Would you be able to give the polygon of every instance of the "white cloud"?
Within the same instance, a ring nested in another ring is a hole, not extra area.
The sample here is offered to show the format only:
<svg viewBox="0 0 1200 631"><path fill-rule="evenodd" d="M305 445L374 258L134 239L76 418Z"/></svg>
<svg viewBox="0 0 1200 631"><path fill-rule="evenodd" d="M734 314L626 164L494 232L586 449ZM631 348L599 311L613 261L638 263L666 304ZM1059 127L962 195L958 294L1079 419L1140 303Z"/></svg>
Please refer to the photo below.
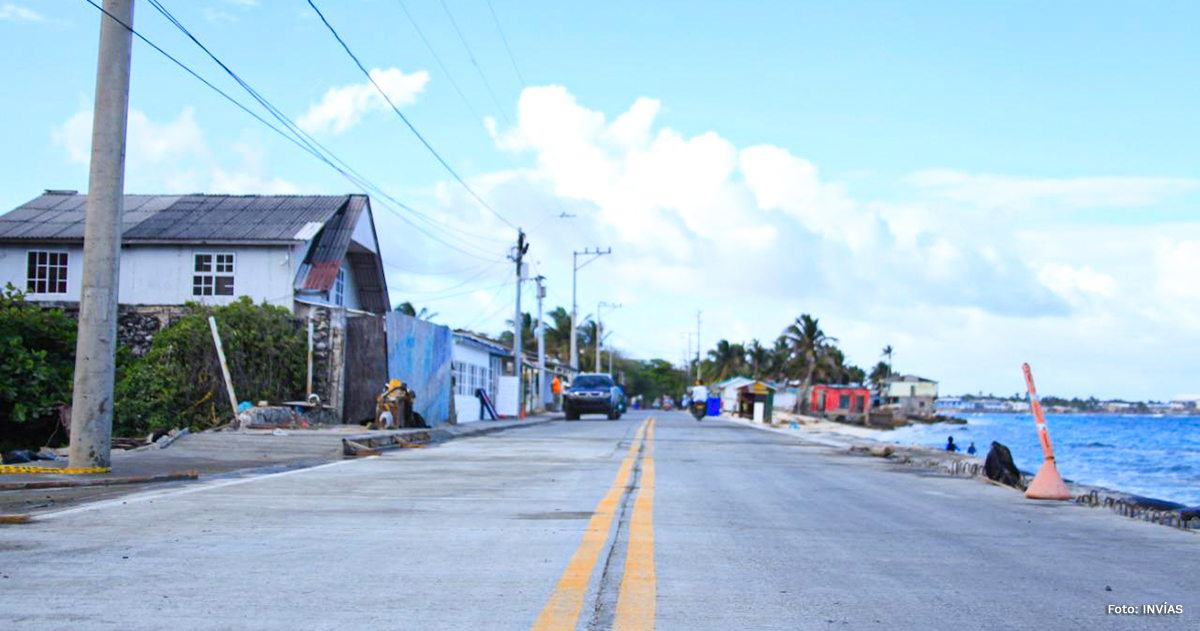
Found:
<svg viewBox="0 0 1200 631"><path fill-rule="evenodd" d="M1095 271L1090 266L1075 267L1061 263L1048 263L1039 269L1037 275L1039 281L1055 292L1068 297L1078 294L1088 294L1108 298L1113 297L1116 287L1116 283L1112 277Z"/></svg>
<svg viewBox="0 0 1200 631"><path fill-rule="evenodd" d="M713 131L688 137L659 123L660 102L643 98L614 118L582 105L564 87L531 87L522 94L515 127L489 127L500 149L532 158L533 167L478 176L471 183L492 205L529 227L536 259L548 262L549 285L568 297L571 274L558 266L584 247L613 245L613 253L579 275L581 316L598 300L620 300L627 305L611 319L620 340L638 354L678 358L685 343L677 333L703 308L705 347L721 338L770 341L799 313L816 314L856 364L870 366L884 344L896 344L904 359L900 368L941 379L946 392L986 390L1008 393L1021 389L1020 362L1031 361L1055 394L1168 397L1158 389L1185 390L1186 361L1178 349L1200 347L1200 285L1189 280L1200 267L1200 224L1126 227L1024 221L1023 215L990 212L997 207L1036 211L1094 207L1136 208L1200 190L1192 179L1105 177L1038 180L940 170L922 171L908 179L919 195L906 201L856 199L848 185L824 179L816 163L786 148L769 145L739 147ZM455 185L443 183L436 191L446 216L477 233L508 234ZM529 217L556 214L555 199L577 218L532 222ZM1163 370L1129 372L1153 356ZM454 309L442 308L448 322L455 323Z"/></svg>
<svg viewBox="0 0 1200 631"><path fill-rule="evenodd" d="M1041 179L1021 178L984 174L973 174L950 169L931 169L917 172L910 177L911 181L926 192L934 196L987 208L1027 209L1038 204L1050 204L1074 208L1124 208L1144 206L1200 189L1200 180L1185 178L1147 177L1096 177L1061 179Z"/></svg>
<svg viewBox="0 0 1200 631"><path fill-rule="evenodd" d="M325 133L340 134L357 124L366 113L391 108L371 83L367 82L329 89L318 103L311 106L308 111L299 118L298 123L301 128L311 133ZM370 70L370 75L397 107L412 105L429 81L429 74L423 70L408 75L396 68Z"/></svg>
<svg viewBox="0 0 1200 631"><path fill-rule="evenodd" d="M191 107L183 109L175 119L165 122L155 122L140 110L131 109L129 113L126 158L126 190L153 193L192 193L196 192L237 194L260 193L296 193L298 187L269 173L260 147L248 141L236 142L230 147L238 159L231 164L215 155L195 119L194 111ZM69 161L86 167L90 162L92 115L91 110L81 110L51 132L52 141L64 150Z"/></svg>
<svg viewBox="0 0 1200 631"><path fill-rule="evenodd" d="M0 20L22 21L33 22L41 22L45 19L43 15L33 10L12 4L5 4L0 7Z"/></svg>
<svg viewBox="0 0 1200 631"><path fill-rule="evenodd" d="M227 3L244 9L256 8L256 7L260 6L259 0L226 0Z"/></svg>
<svg viewBox="0 0 1200 631"><path fill-rule="evenodd" d="M204 8L203 13L206 20L211 23L221 25L226 25L236 23L240 18L228 12L212 8Z"/></svg>

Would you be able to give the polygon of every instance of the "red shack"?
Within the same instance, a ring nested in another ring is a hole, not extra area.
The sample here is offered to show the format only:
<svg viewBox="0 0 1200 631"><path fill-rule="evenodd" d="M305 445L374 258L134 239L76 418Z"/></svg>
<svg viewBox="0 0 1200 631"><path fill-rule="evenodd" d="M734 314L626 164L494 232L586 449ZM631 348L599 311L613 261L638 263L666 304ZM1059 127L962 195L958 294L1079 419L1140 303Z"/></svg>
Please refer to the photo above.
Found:
<svg viewBox="0 0 1200 631"><path fill-rule="evenodd" d="M811 410L830 416L841 416L851 417L864 414L867 410L870 400L870 392L866 387L855 385L815 385L812 390Z"/></svg>

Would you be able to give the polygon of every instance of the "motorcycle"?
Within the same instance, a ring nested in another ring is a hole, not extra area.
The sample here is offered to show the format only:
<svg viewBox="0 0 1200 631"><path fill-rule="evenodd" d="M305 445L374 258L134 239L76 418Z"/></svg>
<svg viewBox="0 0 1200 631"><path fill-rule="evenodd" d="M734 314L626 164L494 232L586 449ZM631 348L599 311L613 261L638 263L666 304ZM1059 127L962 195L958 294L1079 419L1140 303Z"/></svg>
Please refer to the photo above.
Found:
<svg viewBox="0 0 1200 631"><path fill-rule="evenodd" d="M690 411L697 421L701 421L707 414L707 409L706 401L701 400L699 401L693 401L690 406Z"/></svg>

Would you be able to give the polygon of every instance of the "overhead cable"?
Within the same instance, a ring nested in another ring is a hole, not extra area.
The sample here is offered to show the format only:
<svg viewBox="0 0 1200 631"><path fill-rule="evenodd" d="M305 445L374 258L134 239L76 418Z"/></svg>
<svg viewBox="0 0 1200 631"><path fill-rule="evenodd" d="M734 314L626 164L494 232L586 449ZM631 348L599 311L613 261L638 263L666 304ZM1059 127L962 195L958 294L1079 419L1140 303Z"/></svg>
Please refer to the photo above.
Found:
<svg viewBox="0 0 1200 631"><path fill-rule="evenodd" d="M435 158L470 195L487 210L513 229L518 227L484 201L433 147L400 110L361 62L348 45L312 0L307 0L310 5L350 58L398 116L418 139Z"/></svg>

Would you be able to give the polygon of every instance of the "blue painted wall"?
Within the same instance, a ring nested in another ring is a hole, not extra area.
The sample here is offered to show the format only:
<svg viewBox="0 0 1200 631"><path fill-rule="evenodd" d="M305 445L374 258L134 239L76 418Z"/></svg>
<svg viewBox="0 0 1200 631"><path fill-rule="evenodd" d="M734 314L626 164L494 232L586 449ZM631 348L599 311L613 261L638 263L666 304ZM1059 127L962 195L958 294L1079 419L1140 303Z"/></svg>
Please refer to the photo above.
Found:
<svg viewBox="0 0 1200 631"><path fill-rule="evenodd" d="M430 425L448 422L450 415L452 336L452 329L392 311L386 315L387 350L389 379L399 379L416 393L416 409Z"/></svg>

